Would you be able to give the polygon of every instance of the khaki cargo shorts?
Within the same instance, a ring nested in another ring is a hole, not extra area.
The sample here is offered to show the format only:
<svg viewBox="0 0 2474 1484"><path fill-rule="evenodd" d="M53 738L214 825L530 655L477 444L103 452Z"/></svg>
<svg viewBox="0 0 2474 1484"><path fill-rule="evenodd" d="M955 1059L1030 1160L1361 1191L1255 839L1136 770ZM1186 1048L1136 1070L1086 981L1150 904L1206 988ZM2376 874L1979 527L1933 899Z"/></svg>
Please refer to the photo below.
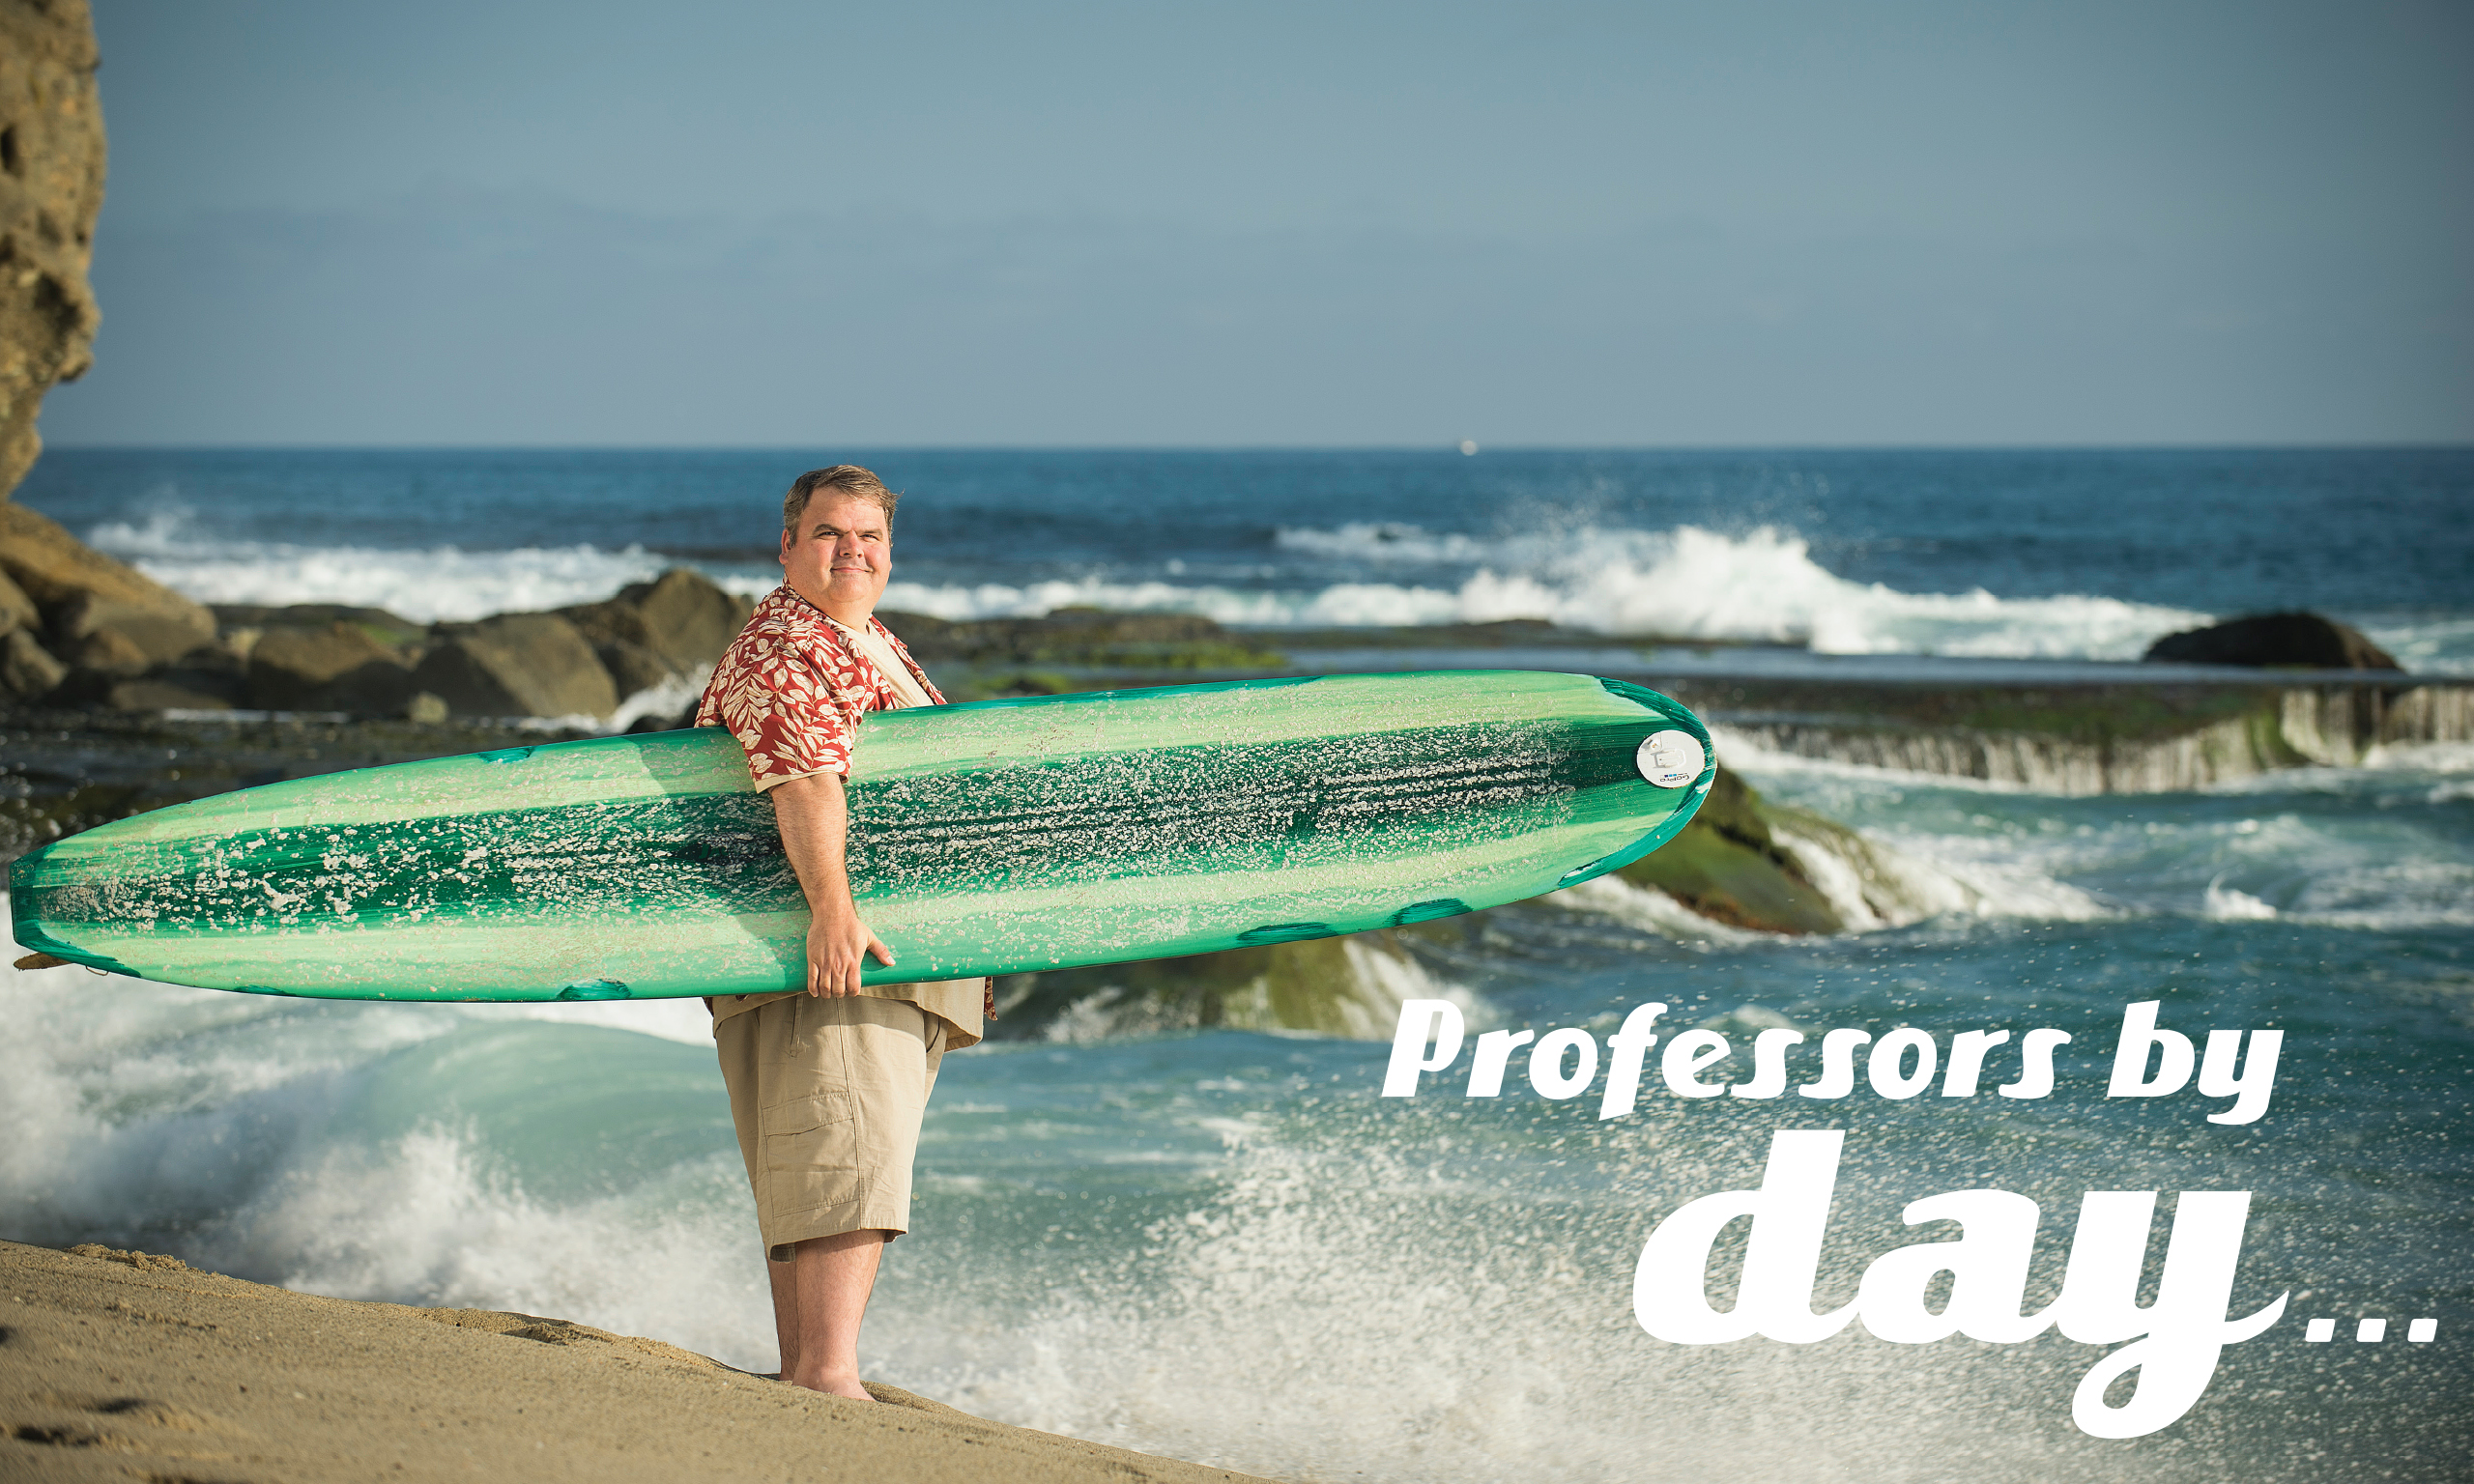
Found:
<svg viewBox="0 0 2474 1484"><path fill-rule="evenodd" d="M924 1111L946 1042L946 1022L907 1002L865 995L821 999L801 992L724 1019L715 1029L720 1062L768 1257L789 1262L791 1243L853 1231L879 1229L899 1234L908 1228L914 1158Z"/></svg>

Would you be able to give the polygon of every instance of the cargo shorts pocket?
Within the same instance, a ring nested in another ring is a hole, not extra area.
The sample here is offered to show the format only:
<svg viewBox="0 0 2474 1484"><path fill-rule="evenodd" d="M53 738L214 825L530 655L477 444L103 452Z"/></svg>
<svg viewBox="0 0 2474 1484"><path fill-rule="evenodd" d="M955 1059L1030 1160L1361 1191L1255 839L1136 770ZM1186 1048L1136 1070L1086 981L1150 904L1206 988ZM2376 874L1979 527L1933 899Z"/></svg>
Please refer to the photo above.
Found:
<svg viewBox="0 0 2474 1484"><path fill-rule="evenodd" d="M764 1158L770 1215L783 1218L853 1200L860 1194L861 1177L855 1099L847 1092L831 1092L791 1100L764 1114Z"/></svg>

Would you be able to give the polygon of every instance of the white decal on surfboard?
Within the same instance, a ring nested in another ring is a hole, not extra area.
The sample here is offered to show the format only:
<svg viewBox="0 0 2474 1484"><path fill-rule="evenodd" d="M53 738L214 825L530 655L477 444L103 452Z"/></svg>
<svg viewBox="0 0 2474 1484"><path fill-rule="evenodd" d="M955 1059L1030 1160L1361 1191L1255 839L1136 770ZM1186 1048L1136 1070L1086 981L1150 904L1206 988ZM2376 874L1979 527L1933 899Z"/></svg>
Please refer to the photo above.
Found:
<svg viewBox="0 0 2474 1484"><path fill-rule="evenodd" d="M1706 767L1707 757L1702 744L1689 733L1679 729L1666 729L1653 733L1641 742L1636 752L1636 768L1653 786L1663 788L1683 787L1697 780Z"/></svg>

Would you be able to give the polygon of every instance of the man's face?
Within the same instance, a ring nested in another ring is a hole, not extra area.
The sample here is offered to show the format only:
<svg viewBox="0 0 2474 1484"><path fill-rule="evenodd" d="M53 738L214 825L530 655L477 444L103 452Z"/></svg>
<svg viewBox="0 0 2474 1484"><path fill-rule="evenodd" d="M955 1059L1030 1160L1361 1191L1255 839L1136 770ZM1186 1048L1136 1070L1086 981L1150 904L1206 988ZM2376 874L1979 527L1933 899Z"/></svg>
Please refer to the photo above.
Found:
<svg viewBox="0 0 2474 1484"><path fill-rule="evenodd" d="M875 502L822 490L811 499L794 528L783 533L781 562L792 588L836 615L851 622L845 611L868 614L885 589L890 574L890 532L884 513Z"/></svg>

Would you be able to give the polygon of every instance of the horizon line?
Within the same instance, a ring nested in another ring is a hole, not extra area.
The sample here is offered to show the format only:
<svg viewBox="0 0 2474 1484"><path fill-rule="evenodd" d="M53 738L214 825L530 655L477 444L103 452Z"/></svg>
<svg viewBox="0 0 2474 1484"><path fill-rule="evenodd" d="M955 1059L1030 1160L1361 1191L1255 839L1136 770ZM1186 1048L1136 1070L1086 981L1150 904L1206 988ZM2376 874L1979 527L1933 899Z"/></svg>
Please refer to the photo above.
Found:
<svg viewBox="0 0 2474 1484"><path fill-rule="evenodd" d="M1423 453L1475 457L1490 453L2035 453L2191 452L2474 452L2474 441L2177 442L1827 442L1605 443L1590 442L1486 442L1482 441L1428 442L916 442L851 440L829 442L44 442L42 452L278 453L551 453L569 452L711 453L810 452L830 448L914 453Z"/></svg>

